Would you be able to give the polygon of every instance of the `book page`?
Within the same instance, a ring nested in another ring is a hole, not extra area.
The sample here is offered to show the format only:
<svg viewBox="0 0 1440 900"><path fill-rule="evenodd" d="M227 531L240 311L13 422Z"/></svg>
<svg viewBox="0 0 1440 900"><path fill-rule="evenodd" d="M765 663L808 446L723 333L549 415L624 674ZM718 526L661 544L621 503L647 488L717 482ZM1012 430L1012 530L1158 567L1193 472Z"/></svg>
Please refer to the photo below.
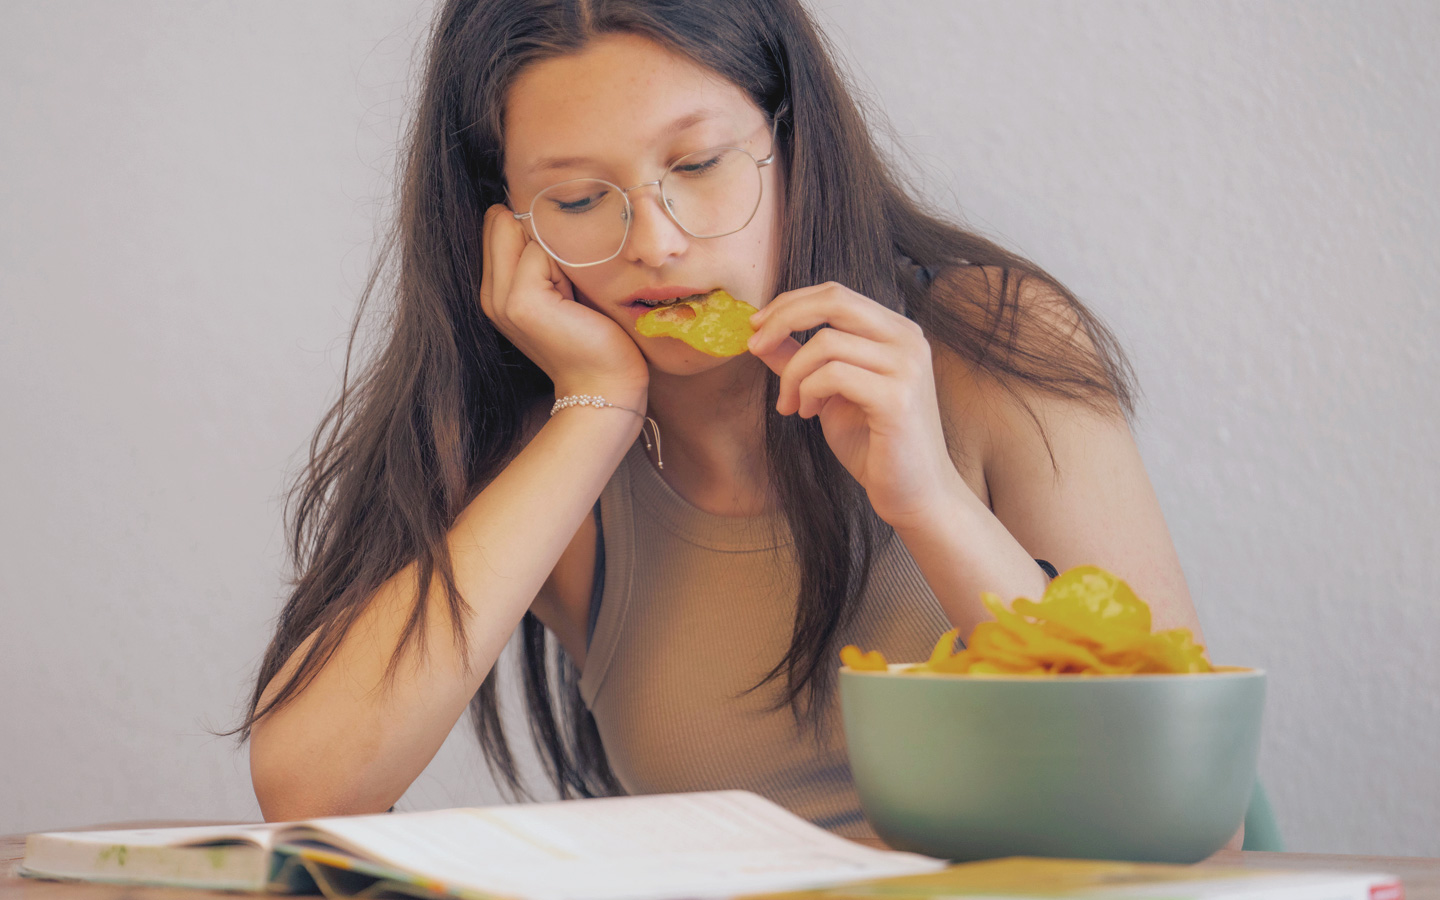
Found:
<svg viewBox="0 0 1440 900"><path fill-rule="evenodd" d="M244 825L41 833L29 835L20 874L32 877L73 878L121 883L155 883L235 890L259 890L265 883L269 848L278 826Z"/></svg>
<svg viewBox="0 0 1440 900"><path fill-rule="evenodd" d="M453 888L544 900L657 900L676 897L707 898L805 887L936 870L944 863L917 855L880 851L839 838L748 792L733 791L604 799L320 820L309 823L339 846L395 868L414 872ZM287 831L286 841L299 836Z"/></svg>
<svg viewBox="0 0 1440 900"><path fill-rule="evenodd" d="M64 832L49 832L31 837L53 839L58 842L100 846L109 845L123 845L129 847L169 847L196 846L231 843L246 843L268 848L271 844L275 833L283 826L276 824L253 824L249 825L230 825Z"/></svg>

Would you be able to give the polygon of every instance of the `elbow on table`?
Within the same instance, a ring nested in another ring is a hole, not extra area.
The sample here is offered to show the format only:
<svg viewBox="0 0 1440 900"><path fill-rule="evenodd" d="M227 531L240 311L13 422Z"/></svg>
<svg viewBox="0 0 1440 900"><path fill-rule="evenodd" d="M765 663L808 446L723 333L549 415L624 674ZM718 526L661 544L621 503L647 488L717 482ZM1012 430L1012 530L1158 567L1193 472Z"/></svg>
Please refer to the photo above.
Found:
<svg viewBox="0 0 1440 900"><path fill-rule="evenodd" d="M253 788L265 822L290 822L325 817L381 813L386 812L393 804L331 791L297 778L282 779L257 777L252 773Z"/></svg>
<svg viewBox="0 0 1440 900"><path fill-rule="evenodd" d="M284 760L277 759L268 746L260 740L252 738L250 748L250 771L253 790L265 822L291 821L324 815L316 802L317 798L304 796L315 788L313 784L307 785Z"/></svg>
<svg viewBox="0 0 1440 900"><path fill-rule="evenodd" d="M267 741L257 727L250 740L250 769L252 786L265 822L283 822L323 817L386 812L396 800L367 795L357 787L363 779L347 778L330 767L300 765L295 754L286 752L273 739Z"/></svg>

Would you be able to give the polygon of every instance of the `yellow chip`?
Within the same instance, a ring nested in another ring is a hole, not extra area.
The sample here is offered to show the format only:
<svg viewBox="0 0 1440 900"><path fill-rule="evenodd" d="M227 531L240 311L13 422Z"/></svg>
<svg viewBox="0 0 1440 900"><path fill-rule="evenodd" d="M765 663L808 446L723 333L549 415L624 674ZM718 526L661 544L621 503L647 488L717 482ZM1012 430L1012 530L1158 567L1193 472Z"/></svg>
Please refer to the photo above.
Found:
<svg viewBox="0 0 1440 900"><path fill-rule="evenodd" d="M1125 582L1112 574L1094 566L1079 566L1068 570L1054 579L1047 588L1039 605L1021 597L1015 601L1014 608L1017 613L1053 621L1085 634L1115 630L1139 634L1149 634L1151 627L1150 607L1137 597Z"/></svg>
<svg viewBox="0 0 1440 900"><path fill-rule="evenodd" d="M997 623L1013 635L1021 644L1023 654L1034 661L1057 671L1093 671L1113 673L1119 670L1105 663L1086 647L1045 630L1041 625L1030 622L1015 613L1005 609L997 595L989 592L982 594L982 602L996 618Z"/></svg>
<svg viewBox="0 0 1440 900"><path fill-rule="evenodd" d="M848 645L841 649L841 658L843 664L853 670L864 671L888 671L888 665L883 655L877 649L864 653L854 645Z"/></svg>
<svg viewBox="0 0 1440 900"><path fill-rule="evenodd" d="M944 633L938 640L934 647L930 658L927 664L934 665L943 663L952 657L954 653L954 644L959 635L959 628L954 628Z"/></svg>
<svg viewBox="0 0 1440 900"><path fill-rule="evenodd" d="M644 314L636 322L636 331L646 337L667 336L677 338L693 348L715 357L731 357L746 352L748 339L755 333L748 319L757 312L756 308L733 297L723 290L716 290L699 298L659 307Z"/></svg>

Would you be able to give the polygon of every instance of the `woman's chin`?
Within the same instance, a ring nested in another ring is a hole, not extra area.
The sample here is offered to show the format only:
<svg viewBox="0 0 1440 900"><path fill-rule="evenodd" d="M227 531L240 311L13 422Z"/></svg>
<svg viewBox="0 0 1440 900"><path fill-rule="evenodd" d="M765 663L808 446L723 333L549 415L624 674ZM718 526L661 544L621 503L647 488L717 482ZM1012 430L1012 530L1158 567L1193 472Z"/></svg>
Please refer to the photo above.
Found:
<svg viewBox="0 0 1440 900"><path fill-rule="evenodd" d="M754 359L746 353L736 357L716 357L694 349L673 338L663 337L659 338L641 338L637 343L646 359L652 373L680 377L697 375L734 364L746 358Z"/></svg>

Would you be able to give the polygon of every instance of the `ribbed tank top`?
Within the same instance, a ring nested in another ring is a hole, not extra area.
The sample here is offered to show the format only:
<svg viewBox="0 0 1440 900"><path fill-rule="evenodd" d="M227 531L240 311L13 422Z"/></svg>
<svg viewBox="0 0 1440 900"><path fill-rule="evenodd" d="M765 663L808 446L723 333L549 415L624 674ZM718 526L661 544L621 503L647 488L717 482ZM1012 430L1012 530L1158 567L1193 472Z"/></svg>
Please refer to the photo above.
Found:
<svg viewBox="0 0 1440 900"><path fill-rule="evenodd" d="M789 645L796 611L798 580L788 528L782 515L736 518L713 515L691 505L664 482L637 441L603 491L599 503L604 576L596 591L599 603L580 684L581 696L594 716L611 766L623 787L632 794L740 788L755 791L820 826L848 837L870 836L850 775L837 697L832 695L820 730L798 723L788 706L774 709L783 687L779 680L746 694L782 658ZM882 651L892 662L926 659L937 637L951 626L918 567L898 537L879 553L856 619L843 635L844 642Z"/></svg>

